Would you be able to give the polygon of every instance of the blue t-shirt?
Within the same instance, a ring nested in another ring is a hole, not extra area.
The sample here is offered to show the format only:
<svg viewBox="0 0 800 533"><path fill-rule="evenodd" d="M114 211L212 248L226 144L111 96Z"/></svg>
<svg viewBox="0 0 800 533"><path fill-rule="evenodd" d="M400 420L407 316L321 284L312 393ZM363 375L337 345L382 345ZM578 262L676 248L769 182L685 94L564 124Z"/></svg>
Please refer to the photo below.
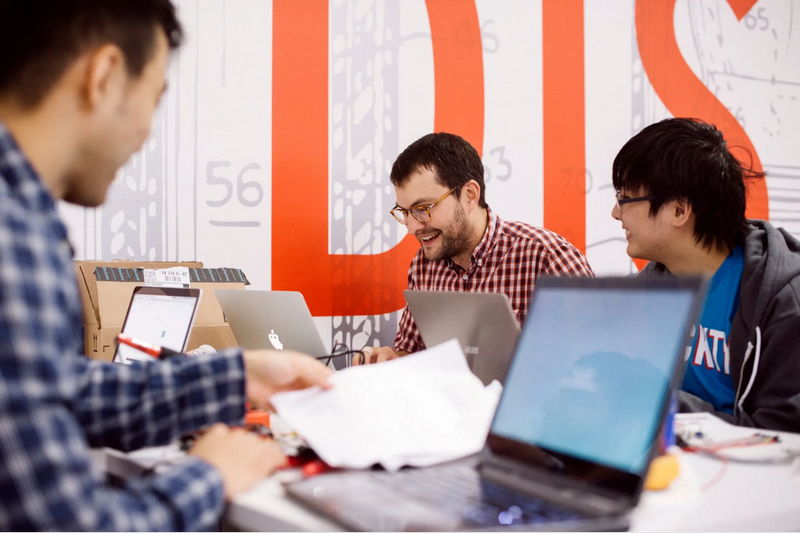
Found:
<svg viewBox="0 0 800 533"><path fill-rule="evenodd" d="M732 414L735 400L735 391L731 376L729 340L732 323L739 306L740 284L744 262L742 246L737 246L725 260L713 276L699 324L692 329L692 344L686 348L685 360L687 364L682 389L712 404L715 410Z"/></svg>

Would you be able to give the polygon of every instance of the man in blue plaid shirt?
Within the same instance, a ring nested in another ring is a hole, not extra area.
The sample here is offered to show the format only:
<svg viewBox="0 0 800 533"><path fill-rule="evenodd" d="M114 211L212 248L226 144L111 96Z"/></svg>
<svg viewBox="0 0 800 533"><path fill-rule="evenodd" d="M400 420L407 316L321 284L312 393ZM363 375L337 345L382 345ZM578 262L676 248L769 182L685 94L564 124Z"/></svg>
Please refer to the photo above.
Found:
<svg viewBox="0 0 800 533"><path fill-rule="evenodd" d="M59 219L56 202L61 199L84 206L101 205L116 172L148 136L152 115L166 86L165 77L169 53L180 45L181 29L170 0L1 0L0 5L0 181L0 530L198 530L216 527L226 500L249 488L284 460L275 444L222 424L242 424L246 397L259 406L274 392L325 384L330 371L306 355L230 349L213 357L177 358L132 367L88 360L80 354L82 335L80 329L81 307L65 225ZM110 446L124 450L169 443L178 436L215 423L195 445L186 461L162 474L130 482L120 489L106 486L103 473L92 468L89 448Z"/></svg>

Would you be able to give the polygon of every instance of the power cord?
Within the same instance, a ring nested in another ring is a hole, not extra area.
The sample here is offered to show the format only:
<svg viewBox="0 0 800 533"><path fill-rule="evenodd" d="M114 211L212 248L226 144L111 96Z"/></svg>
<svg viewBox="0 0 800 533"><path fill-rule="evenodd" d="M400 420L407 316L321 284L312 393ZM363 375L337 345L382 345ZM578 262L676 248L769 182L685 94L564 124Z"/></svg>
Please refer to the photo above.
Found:
<svg viewBox="0 0 800 533"><path fill-rule="evenodd" d="M324 364L327 366L334 357L351 356L358 354L362 356L362 361L365 357L363 350L353 350L343 343L337 342L333 347L330 355L316 357L319 361L325 360Z"/></svg>

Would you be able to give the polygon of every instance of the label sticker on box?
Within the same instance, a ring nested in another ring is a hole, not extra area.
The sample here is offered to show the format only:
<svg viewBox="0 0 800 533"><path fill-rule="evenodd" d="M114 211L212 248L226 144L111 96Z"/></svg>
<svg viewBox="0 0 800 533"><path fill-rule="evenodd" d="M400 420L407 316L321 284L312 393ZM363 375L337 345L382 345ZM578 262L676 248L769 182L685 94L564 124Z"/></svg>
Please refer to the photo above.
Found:
<svg viewBox="0 0 800 533"><path fill-rule="evenodd" d="M190 288L190 276L188 267L172 267L163 269L144 269L145 286L166 287Z"/></svg>

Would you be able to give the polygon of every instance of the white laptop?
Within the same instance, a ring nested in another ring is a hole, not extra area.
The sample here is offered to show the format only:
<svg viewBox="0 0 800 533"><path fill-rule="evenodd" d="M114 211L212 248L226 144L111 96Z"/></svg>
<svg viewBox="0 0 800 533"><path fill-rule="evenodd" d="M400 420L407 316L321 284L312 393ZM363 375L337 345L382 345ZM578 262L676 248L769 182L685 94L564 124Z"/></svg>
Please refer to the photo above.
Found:
<svg viewBox="0 0 800 533"><path fill-rule="evenodd" d="M331 355L326 349L302 294L294 291L271 291L216 289L215 293L238 344L246 349L290 349L319 358Z"/></svg>
<svg viewBox="0 0 800 533"><path fill-rule="evenodd" d="M185 351L190 335L202 293L200 289L139 286L134 289L121 332L140 341L179 352ZM117 363L130 364L134 361L153 361L152 357L132 347L119 344L112 360Z"/></svg>
<svg viewBox="0 0 800 533"><path fill-rule="evenodd" d="M426 347L430 348L454 338L458 339L472 372L486 384L493 380L504 381L521 331L507 295L502 293L438 291L419 291L405 290L404 294L410 311Z"/></svg>

